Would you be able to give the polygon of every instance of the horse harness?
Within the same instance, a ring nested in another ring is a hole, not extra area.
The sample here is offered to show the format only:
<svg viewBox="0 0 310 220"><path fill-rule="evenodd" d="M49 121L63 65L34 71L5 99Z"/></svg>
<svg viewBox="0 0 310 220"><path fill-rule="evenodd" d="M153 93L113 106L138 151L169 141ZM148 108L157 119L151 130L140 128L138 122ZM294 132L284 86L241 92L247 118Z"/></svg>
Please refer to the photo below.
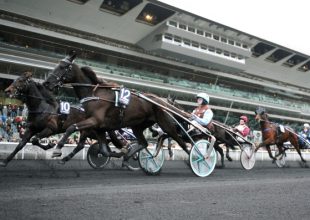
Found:
<svg viewBox="0 0 310 220"><path fill-rule="evenodd" d="M71 83L72 86L76 86L95 87L92 91L92 96L86 97L80 100L80 104L84 105L82 104L92 101L103 101L115 104L113 105L119 109L120 126L121 125L122 126L123 125L124 111L128 105L130 101L131 94L130 90L124 87L120 86L121 87L109 86L103 86L98 84L96 85L85 84L77 83ZM113 91L114 91L115 96L115 100L111 100L99 97L94 95L95 91L99 88L109 88Z"/></svg>

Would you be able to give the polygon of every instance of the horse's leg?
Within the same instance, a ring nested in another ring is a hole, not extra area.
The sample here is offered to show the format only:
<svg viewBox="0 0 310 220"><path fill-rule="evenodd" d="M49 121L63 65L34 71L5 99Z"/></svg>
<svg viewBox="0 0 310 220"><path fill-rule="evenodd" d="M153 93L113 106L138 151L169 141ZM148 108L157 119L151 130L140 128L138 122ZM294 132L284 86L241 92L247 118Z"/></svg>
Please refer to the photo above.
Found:
<svg viewBox="0 0 310 220"><path fill-rule="evenodd" d="M289 139L291 143L294 147L298 153L303 163L306 164L307 161L304 159L301 153L300 148L298 143L298 139L297 136L294 135L290 133Z"/></svg>
<svg viewBox="0 0 310 220"><path fill-rule="evenodd" d="M40 143L39 142L40 139L51 136L52 135L56 133L50 128L48 127L46 128L39 133L33 137L32 144L37 146L44 150L47 150L53 148L55 145L51 143L47 144L48 145L44 145Z"/></svg>
<svg viewBox="0 0 310 220"><path fill-rule="evenodd" d="M214 148L218 153L219 151L219 153L221 157L221 167L219 168L224 168L225 167L224 160L224 152L222 148L220 147L218 142L216 141L214 144Z"/></svg>
<svg viewBox="0 0 310 220"><path fill-rule="evenodd" d="M7 165L14 157L27 143L31 138L33 136L34 132L27 128L22 139L16 147L14 151L5 159L1 162L0 161L0 166L4 167L8 166Z"/></svg>
<svg viewBox="0 0 310 220"><path fill-rule="evenodd" d="M148 145L148 143L144 136L143 132L145 128L144 127L140 127L136 126L135 127L131 127L133 132L133 133L137 139L138 143L135 148L129 148L129 152L124 156L124 160L126 161L137 152L144 148L146 148Z"/></svg>
<svg viewBox="0 0 310 220"><path fill-rule="evenodd" d="M47 150L52 148L57 144L49 143L45 145L40 143L39 141L40 139L36 137L35 136L32 140L31 144L32 142L32 146L33 145L37 146L44 150Z"/></svg>
<svg viewBox="0 0 310 220"><path fill-rule="evenodd" d="M89 118L76 124L71 125L67 128L65 133L61 139L58 143L57 146L52 155L52 157L58 157L62 155L61 148L62 148L69 137L73 132L87 129L91 129L97 125L97 121L95 117L91 117Z"/></svg>
<svg viewBox="0 0 310 220"><path fill-rule="evenodd" d="M108 131L109 136L111 139L111 141L116 148L121 149L122 149L124 145L123 144L123 143L117 136L115 132L116 131Z"/></svg>
<svg viewBox="0 0 310 220"><path fill-rule="evenodd" d="M171 142L172 142L171 138L169 137L167 137L168 144L167 148L169 153L169 157L172 158L173 156L173 152L171 148L172 146Z"/></svg>
<svg viewBox="0 0 310 220"><path fill-rule="evenodd" d="M64 164L68 161L72 159L78 152L84 148L85 142L87 138L87 133L82 131L80 136L79 141L77 145L73 150L73 151L66 156L61 160L60 159L59 163Z"/></svg>
<svg viewBox="0 0 310 220"><path fill-rule="evenodd" d="M230 148L229 144L226 144L226 157L228 161L232 162L233 161L229 154L229 150Z"/></svg>
<svg viewBox="0 0 310 220"><path fill-rule="evenodd" d="M283 146L283 142L282 144L279 143L277 144L276 145L279 151L278 154L275 155L276 158L281 155L284 154Z"/></svg>
<svg viewBox="0 0 310 220"><path fill-rule="evenodd" d="M271 150L270 145L266 145L266 148L269 156L272 160L272 164L273 162L274 164L277 159L274 155L273 157Z"/></svg>

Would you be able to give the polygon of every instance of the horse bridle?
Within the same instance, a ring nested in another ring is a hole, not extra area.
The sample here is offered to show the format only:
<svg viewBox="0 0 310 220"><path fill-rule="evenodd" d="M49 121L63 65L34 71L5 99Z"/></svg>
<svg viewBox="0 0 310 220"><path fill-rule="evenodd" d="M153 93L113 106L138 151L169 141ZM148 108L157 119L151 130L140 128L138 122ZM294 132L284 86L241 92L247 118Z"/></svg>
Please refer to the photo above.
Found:
<svg viewBox="0 0 310 220"><path fill-rule="evenodd" d="M13 83L13 88L15 88L15 90L13 96L16 97L24 97L24 92L23 94L22 90L25 90L29 85L31 81L29 78L27 80L26 78L25 84L22 86L17 86L15 85L16 81L14 82Z"/></svg>
<svg viewBox="0 0 310 220"><path fill-rule="evenodd" d="M57 82L55 86L56 87L60 87L64 84L63 82L66 78L66 74L70 72L72 69L72 65L73 63L69 60L67 58L63 58L65 59L60 60L67 64L69 64L62 68L64 68L64 70L59 76L55 74L52 72L49 74L56 78L56 82Z"/></svg>

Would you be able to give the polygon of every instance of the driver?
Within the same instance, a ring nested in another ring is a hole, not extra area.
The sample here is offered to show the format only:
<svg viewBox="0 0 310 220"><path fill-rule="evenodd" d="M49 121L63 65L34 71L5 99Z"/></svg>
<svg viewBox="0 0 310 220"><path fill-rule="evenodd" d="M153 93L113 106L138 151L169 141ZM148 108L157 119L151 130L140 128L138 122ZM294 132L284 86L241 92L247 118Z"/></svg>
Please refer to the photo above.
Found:
<svg viewBox="0 0 310 220"><path fill-rule="evenodd" d="M304 126L303 130L298 134L303 138L299 138L299 143L302 148L309 148L310 146L310 125L307 123L305 123ZM307 142L309 143L306 143Z"/></svg>
<svg viewBox="0 0 310 220"><path fill-rule="evenodd" d="M245 138L249 135L250 131L250 129L246 124L248 121L248 117L244 115L240 116L239 126L238 124L237 126L233 128L233 131L237 132L239 134L243 137Z"/></svg>
<svg viewBox="0 0 310 220"><path fill-rule="evenodd" d="M209 106L208 107L209 101L210 99L208 94L204 93L198 93L196 96L198 106L193 110L191 119L196 122L205 127L208 127L211 123L213 117L213 113Z"/></svg>

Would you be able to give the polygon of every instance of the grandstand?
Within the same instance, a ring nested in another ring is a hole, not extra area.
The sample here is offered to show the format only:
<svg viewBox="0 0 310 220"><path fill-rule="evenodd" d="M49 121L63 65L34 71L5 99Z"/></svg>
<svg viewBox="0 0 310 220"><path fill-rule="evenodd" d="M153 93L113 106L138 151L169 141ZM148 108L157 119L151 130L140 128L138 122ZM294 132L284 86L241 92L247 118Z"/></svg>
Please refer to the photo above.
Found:
<svg viewBox="0 0 310 220"><path fill-rule="evenodd" d="M43 80L56 63L72 49L79 53L77 64L91 66L101 77L118 82L132 88L157 94L163 97L173 94L184 107L191 110L195 104L195 93L204 91L211 96L211 106L215 113L215 119L228 124L236 123L241 112L253 116L256 106L265 106L273 120L296 128L304 122L310 122L310 104L309 81L310 56L229 27L155 0L41 0L0 1L0 73L1 105L14 101L4 97L3 89L24 70L31 70L37 80ZM60 93L61 99L78 102L70 89L61 89ZM254 119L250 117L251 127L257 128Z"/></svg>

